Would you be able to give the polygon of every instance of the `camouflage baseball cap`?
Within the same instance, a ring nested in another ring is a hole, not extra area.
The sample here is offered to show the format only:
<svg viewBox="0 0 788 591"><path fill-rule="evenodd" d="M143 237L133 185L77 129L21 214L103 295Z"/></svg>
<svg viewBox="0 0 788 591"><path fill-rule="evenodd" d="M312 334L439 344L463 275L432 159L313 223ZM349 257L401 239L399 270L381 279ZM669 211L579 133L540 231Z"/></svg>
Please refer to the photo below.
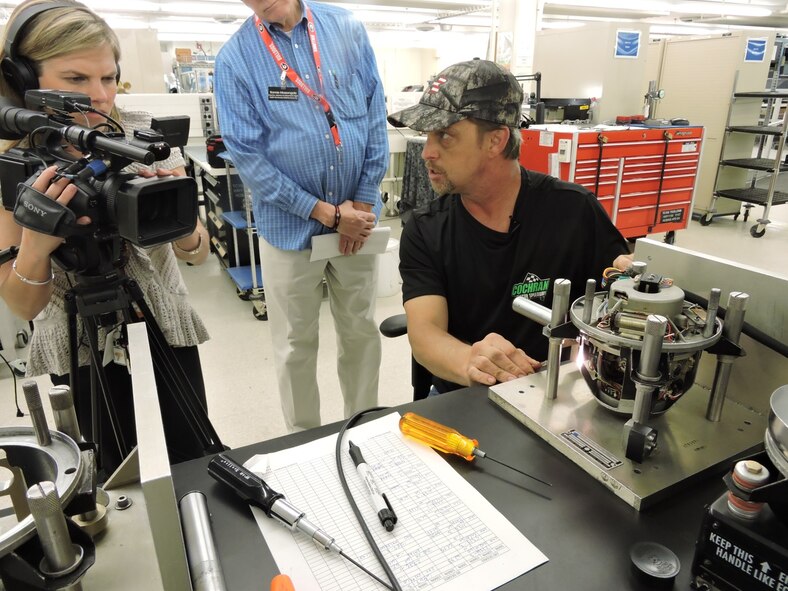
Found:
<svg viewBox="0 0 788 591"><path fill-rule="evenodd" d="M472 60L452 65L442 71L423 94L418 104L388 116L388 120L394 127L407 127L419 131L427 132L444 129L461 120L471 117L512 127L518 127L521 120L521 106L523 99L523 92L518 82L512 74L493 62L484 60Z"/></svg>

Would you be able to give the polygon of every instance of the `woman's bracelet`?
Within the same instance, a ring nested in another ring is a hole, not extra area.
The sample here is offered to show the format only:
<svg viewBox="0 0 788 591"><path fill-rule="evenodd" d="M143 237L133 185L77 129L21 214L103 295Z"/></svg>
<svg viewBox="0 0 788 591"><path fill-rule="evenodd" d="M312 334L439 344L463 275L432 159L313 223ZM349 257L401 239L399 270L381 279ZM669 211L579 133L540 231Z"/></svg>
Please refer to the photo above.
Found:
<svg viewBox="0 0 788 591"><path fill-rule="evenodd" d="M26 277L20 273L17 269L17 260L15 259L12 264L12 269L13 271L20 281L28 285L37 286L41 286L46 285L52 282L54 278L54 272L50 268L50 277L45 280L34 280Z"/></svg>
<svg viewBox="0 0 788 591"><path fill-rule="evenodd" d="M202 234L198 234L198 243L197 247L192 250L185 250L178 245L177 242L173 242L174 248L179 252L185 255L196 255L200 252L202 245Z"/></svg>
<svg viewBox="0 0 788 591"><path fill-rule="evenodd" d="M338 229L341 219L341 212L339 206L340 205L335 205L335 212L334 225L330 228L333 229Z"/></svg>

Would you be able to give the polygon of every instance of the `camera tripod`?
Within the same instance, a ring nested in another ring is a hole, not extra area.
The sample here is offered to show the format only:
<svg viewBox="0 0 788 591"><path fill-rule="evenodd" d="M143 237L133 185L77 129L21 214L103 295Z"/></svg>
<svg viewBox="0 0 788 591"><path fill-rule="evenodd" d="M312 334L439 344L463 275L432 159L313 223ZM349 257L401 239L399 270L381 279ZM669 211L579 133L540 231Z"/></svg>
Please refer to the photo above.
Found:
<svg viewBox="0 0 788 591"><path fill-rule="evenodd" d="M224 448L208 417L205 409L181 365L167 342L146 301L138 283L124 274L122 270L116 269L109 273L91 276L78 276L78 282L65 294L65 305L68 316L68 329L70 353L70 386L76 397L80 394L78 317L82 319L90 356L90 430L85 429L87 437L97 443L102 442L101 405L106 410L112 438L122 459L130 453L131 448L121 427L121 422L99 348L98 332L100 327L107 328L138 321L146 323L157 381L160 389L173 399L189 430L203 454L216 453ZM104 350L114 346L108 337ZM180 440L187 434L171 432ZM103 455L99 449L99 467Z"/></svg>

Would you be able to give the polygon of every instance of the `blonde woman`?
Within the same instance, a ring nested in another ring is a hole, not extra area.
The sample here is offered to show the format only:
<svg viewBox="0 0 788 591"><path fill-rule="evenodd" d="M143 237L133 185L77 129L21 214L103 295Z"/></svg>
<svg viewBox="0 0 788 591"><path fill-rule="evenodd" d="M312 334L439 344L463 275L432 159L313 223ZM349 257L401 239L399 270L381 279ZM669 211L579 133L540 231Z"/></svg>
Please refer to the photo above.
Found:
<svg viewBox="0 0 788 591"><path fill-rule="evenodd" d="M140 113L124 114L115 108L120 50L117 36L102 19L85 6L73 0L27 0L16 7L5 28L0 59L2 95L23 107L25 91L40 88L79 92L90 97L92 106L120 121L127 133L150 124L150 117ZM27 368L29 377L49 373L54 384L69 383L70 358L65 295L78 279L53 265L50 255L63 243L62 239L18 226L9 210L0 210L0 249L19 246L18 257L0 267L0 295L17 316L35 321ZM171 348L183 368L204 408L205 394L197 345L208 338L204 325L190 305L176 258L195 264L203 263L208 253L208 235L198 220L195 232L172 243L148 249L123 242L125 265L121 271L138 283ZM91 433L90 364L85 328L80 320L78 324L80 379L80 391L74 392L79 421L87 438L98 439L100 464L106 476L123 461L100 395L98 404L99 434ZM201 456L203 450L188 429L172 395L156 375L171 463ZM117 411L121 432L129 450L136 440L128 368L111 362L106 368L111 398ZM66 207L77 191L67 178L56 180L55 166L43 171L32 187ZM147 176L184 175L184 162L179 150L174 148L169 158L149 168L134 164L126 169ZM95 113L75 113L74 123L88 127L106 126L107 119ZM105 330L99 330L99 347L104 350ZM15 146L7 141L2 152ZM25 147L28 138L16 143ZM84 216L78 223L91 223Z"/></svg>

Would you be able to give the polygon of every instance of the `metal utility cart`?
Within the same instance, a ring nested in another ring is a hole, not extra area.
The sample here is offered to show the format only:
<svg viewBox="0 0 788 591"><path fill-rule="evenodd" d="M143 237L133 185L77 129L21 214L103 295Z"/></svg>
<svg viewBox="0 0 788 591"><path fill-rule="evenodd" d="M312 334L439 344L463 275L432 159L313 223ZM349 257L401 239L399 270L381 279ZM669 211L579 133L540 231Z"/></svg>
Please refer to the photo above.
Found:
<svg viewBox="0 0 788 591"><path fill-rule="evenodd" d="M256 239L256 231L253 219L251 192L243 185L243 210L222 211L221 216L222 220L230 226L234 257L234 264L225 268L236 286L238 297L245 301L252 301L253 316L259 320L268 320L267 309L264 295L261 265L257 261L255 245ZM241 264L240 255L240 244L243 240L247 241L249 257L249 264ZM232 163L226 159L226 179L228 193L232 193L233 188L231 171ZM234 200L230 199L231 208Z"/></svg>
<svg viewBox="0 0 788 591"><path fill-rule="evenodd" d="M766 226L770 223L769 214L772 206L788 203L788 193L776 190L777 182L780 173L788 170L788 164L782 159L788 130L788 109L785 101L788 97L788 91L738 92L734 91L729 108L725 135L722 142L720 159L715 180L713 197L708 212L699 219L701 225L707 226L713 221L716 202L719 196L744 203L744 222L748 220L750 209L755 206L763 206L763 214L750 229L750 233L753 237L760 238L765 234ZM753 99L766 102L765 116L760 124L753 125L743 125L733 124L735 105L748 103ZM758 138L756 151L754 157L738 158L725 158L726 146L731 139L731 134L748 134ZM753 171L746 186L719 187L727 184L723 179L722 169L729 167ZM768 173L768 187L759 187L758 172ZM772 119L779 119L780 110L784 111L779 125L771 125ZM735 213L733 219L738 219L739 213Z"/></svg>
<svg viewBox="0 0 788 591"><path fill-rule="evenodd" d="M205 208L205 220L210 239L211 249L236 286L236 292L239 298L253 303L253 315L260 320L267 320L267 312L265 303L261 270L250 196L230 160L223 158L223 165L212 166L208 161L205 146L187 146L185 152L194 165L194 175L202 189Z"/></svg>

